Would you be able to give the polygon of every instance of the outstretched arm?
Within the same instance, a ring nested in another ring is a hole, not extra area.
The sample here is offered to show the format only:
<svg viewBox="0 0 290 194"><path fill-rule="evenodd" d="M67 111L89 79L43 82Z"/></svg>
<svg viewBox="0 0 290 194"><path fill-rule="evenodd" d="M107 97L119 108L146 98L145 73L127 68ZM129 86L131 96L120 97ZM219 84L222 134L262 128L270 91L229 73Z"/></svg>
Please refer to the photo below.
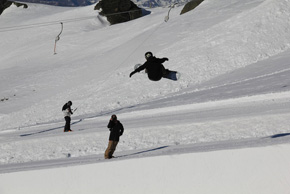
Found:
<svg viewBox="0 0 290 194"><path fill-rule="evenodd" d="M131 72L129 76L130 77L136 73L138 71L134 70L136 71Z"/></svg>
<svg viewBox="0 0 290 194"><path fill-rule="evenodd" d="M163 62L170 60L167 58L162 58L160 59L159 57L158 62L161 63L165 63Z"/></svg>
<svg viewBox="0 0 290 194"><path fill-rule="evenodd" d="M145 69L147 67L145 65L146 63L142 65L132 72L130 73L129 77L130 77L136 73L141 71Z"/></svg>

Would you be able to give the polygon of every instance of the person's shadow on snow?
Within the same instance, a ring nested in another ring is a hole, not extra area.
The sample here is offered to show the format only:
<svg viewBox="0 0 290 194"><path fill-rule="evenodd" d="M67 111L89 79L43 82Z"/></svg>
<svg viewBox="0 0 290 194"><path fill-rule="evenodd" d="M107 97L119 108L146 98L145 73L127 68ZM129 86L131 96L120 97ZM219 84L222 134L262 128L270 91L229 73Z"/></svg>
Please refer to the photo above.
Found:
<svg viewBox="0 0 290 194"><path fill-rule="evenodd" d="M273 138L278 138L286 136L289 136L290 134L290 133L280 133L282 134L277 134L269 137Z"/></svg>
<svg viewBox="0 0 290 194"><path fill-rule="evenodd" d="M62 129L65 127L63 126L59 126L61 127L57 127L45 130L35 132L31 133L24 134L20 135L20 137L24 137L33 135L40 134L51 131L55 130ZM79 123L83 121L83 119L79 119L81 120L78 120L74 122L71 123L71 125L73 125Z"/></svg>
<svg viewBox="0 0 290 194"><path fill-rule="evenodd" d="M162 149L169 147L170 146L161 146L163 147L159 147L147 150L141 151L135 153L129 154L118 156L115 158L125 157L130 156L137 155L149 152L151 152Z"/></svg>

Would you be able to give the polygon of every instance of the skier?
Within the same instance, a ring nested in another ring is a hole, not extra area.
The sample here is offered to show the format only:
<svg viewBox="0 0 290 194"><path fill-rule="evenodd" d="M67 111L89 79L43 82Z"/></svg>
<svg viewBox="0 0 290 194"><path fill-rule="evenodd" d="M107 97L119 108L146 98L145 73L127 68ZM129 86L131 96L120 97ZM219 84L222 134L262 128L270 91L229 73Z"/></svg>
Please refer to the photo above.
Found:
<svg viewBox="0 0 290 194"><path fill-rule="evenodd" d="M116 115L112 115L107 127L110 129L110 133L108 146L106 150L104 155L105 159L109 159L113 158L113 154L119 141L119 137L123 135L124 130L123 126L119 120L117 120L117 116Z"/></svg>
<svg viewBox="0 0 290 194"><path fill-rule="evenodd" d="M71 116L73 113L71 109L72 103L73 102L69 101L67 103L63 105L62 110L62 111L64 114L64 118L66 122L65 124L64 131L64 132L68 132L73 131L70 128Z"/></svg>
<svg viewBox="0 0 290 194"><path fill-rule="evenodd" d="M142 65L130 73L130 77L133 75L137 72L139 72L145 69L147 69L144 71L148 74L148 78L152 81L159 81L162 77L167 79L170 72L170 70L166 69L165 68L162 64L163 63L166 61L168 61L168 58L157 58L154 56L153 56L152 52L146 52L145 55L145 57L147 61Z"/></svg>

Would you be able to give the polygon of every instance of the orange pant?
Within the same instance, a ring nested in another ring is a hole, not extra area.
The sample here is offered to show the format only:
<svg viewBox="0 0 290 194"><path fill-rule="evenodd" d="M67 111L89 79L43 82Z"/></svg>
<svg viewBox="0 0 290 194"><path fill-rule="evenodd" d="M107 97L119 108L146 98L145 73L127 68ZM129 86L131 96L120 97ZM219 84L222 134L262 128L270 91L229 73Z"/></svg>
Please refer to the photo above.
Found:
<svg viewBox="0 0 290 194"><path fill-rule="evenodd" d="M118 142L119 141L109 141L108 146L106 150L104 155L105 159L109 159L113 157L113 154L117 146Z"/></svg>

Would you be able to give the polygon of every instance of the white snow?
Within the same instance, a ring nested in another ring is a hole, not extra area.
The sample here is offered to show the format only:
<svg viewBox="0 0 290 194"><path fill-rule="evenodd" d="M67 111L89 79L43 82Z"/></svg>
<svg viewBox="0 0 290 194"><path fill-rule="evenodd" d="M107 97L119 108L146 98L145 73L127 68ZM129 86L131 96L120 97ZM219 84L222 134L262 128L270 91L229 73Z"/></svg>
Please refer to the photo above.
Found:
<svg viewBox="0 0 290 194"><path fill-rule="evenodd" d="M112 26L90 6L74 8L55 7L30 3L28 10L13 6L3 12L0 21L0 92L0 194L37 193L75 193L79 194L102 193L211 193L220 194L270 193L289 194L290 188L290 115L289 111L290 79L290 0L206 0L194 10L183 15L179 15L183 5L171 9L169 22L163 22L169 8L148 9L150 14L136 20ZM156 57L168 57L169 61L164 63L166 68L179 71L182 75L180 81L162 80L158 82L149 81L146 74L140 73L128 78L135 64L144 63L145 51L152 51ZM116 114L126 128L115 153L116 159L104 160L103 155L108 142L109 131L106 126L112 113ZM72 117L72 133L63 133L64 120L60 107L70 99L73 103L73 108L78 108ZM65 25L54 54L54 42L61 29L60 21Z"/></svg>

